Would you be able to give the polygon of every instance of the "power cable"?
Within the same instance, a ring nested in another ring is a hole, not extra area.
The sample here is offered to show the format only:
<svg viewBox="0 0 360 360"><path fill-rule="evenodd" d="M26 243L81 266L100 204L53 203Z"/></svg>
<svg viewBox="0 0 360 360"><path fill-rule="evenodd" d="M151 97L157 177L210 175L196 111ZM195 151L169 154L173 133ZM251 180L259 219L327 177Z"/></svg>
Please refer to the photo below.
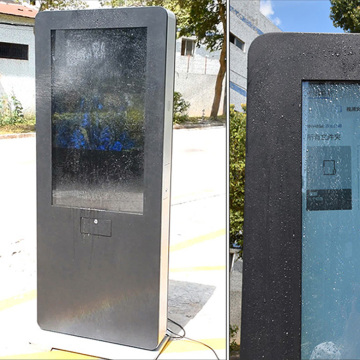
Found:
<svg viewBox="0 0 360 360"><path fill-rule="evenodd" d="M182 334L180 335L176 333L169 328L167 330L168 333L170 333L169 338L171 340L178 340L185 339L194 342L198 343L206 347L211 350L214 354L217 360L220 360L217 354L214 349L210 346L200 341L196 340L186 337L186 333L184 327L179 324L173 320L169 318L168 317L168 321L169 321L178 327L182 332ZM157 360L164 350L166 346L164 346L164 347L160 352L156 358L155 360Z"/></svg>

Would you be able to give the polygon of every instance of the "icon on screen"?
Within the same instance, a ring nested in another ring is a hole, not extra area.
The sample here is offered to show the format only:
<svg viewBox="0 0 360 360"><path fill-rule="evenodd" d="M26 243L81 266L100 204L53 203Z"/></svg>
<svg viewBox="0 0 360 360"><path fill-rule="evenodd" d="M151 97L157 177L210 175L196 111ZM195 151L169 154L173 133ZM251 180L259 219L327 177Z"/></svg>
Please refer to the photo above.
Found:
<svg viewBox="0 0 360 360"><path fill-rule="evenodd" d="M323 174L326 175L334 175L336 174L335 161L333 160L324 160L323 163Z"/></svg>

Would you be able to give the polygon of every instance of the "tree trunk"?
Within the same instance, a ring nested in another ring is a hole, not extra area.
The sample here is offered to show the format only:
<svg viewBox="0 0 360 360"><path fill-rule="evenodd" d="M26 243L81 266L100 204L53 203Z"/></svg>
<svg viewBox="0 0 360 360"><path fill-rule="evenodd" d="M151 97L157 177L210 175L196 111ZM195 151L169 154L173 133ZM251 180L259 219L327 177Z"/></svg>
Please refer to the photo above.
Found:
<svg viewBox="0 0 360 360"><path fill-rule="evenodd" d="M220 105L222 91L222 87L223 81L226 71L226 41L227 43L226 28L225 6L221 4L220 0L219 13L220 11L220 17L222 21L224 33L224 37L219 61L220 63L220 68L217 77L215 87L215 93L210 116L213 118L217 117Z"/></svg>
<svg viewBox="0 0 360 360"><path fill-rule="evenodd" d="M222 89L222 85L226 70L226 43L225 40L221 51L219 62L220 62L220 68L217 76L215 88L215 93L210 117L216 118L218 114L221 99Z"/></svg>

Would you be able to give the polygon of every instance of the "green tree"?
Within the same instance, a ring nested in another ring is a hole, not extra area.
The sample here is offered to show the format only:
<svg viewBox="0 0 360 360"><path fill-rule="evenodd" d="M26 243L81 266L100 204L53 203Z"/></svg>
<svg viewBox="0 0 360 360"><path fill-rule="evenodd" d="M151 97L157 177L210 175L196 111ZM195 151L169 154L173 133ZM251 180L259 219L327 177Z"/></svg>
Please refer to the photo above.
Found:
<svg viewBox="0 0 360 360"><path fill-rule="evenodd" d="M330 0L331 5L330 12L330 18L333 22L334 26L342 28L345 32L356 33L360 32L360 0Z"/></svg>
<svg viewBox="0 0 360 360"><path fill-rule="evenodd" d="M229 172L229 177L230 219L230 226L229 230L230 236L230 244L237 244L242 245L243 241L244 206L245 167L245 140L246 136L245 132L246 128L246 112L242 113L234 111L234 105L231 105L229 117L230 119L230 128L229 151L230 157L229 161L230 165ZM245 107L242 108L246 111Z"/></svg>
<svg viewBox="0 0 360 360"><path fill-rule="evenodd" d="M48 10L66 10L79 9L83 9L88 7L88 5L85 1L81 0L40 0L40 6L39 11Z"/></svg>
<svg viewBox="0 0 360 360"><path fill-rule="evenodd" d="M217 118L220 105L222 90L222 86L226 71L226 0L134 0L102 0L102 5L111 5L112 7L123 6L162 6L174 12L177 18L177 25L179 29L178 36L190 36L195 35L197 39L197 46L204 45L210 51L215 51L220 50L220 66L216 81L213 104L212 103L211 117Z"/></svg>
<svg viewBox="0 0 360 360"><path fill-rule="evenodd" d="M146 6L147 4L147 0L99 0L101 6L122 7L131 6Z"/></svg>
<svg viewBox="0 0 360 360"><path fill-rule="evenodd" d="M186 24L180 29L180 35L188 35L195 34L198 40L198 44L204 44L209 51L221 50L219 60L220 66L216 81L214 98L211 113L211 117L217 117L220 105L223 79L224 79L226 71L226 0L179 0L180 4L183 3L184 7L189 9L189 17Z"/></svg>

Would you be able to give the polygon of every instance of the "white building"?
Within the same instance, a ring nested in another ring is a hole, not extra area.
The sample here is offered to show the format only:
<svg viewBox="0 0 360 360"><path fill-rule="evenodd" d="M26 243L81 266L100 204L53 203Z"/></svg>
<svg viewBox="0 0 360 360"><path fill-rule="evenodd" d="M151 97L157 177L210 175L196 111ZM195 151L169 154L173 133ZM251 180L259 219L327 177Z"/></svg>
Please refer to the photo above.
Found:
<svg viewBox="0 0 360 360"><path fill-rule="evenodd" d="M27 112L35 112L35 80L34 25L34 21L37 10L25 3L30 0L24 0L23 5L12 3L0 3L0 97L6 94L10 97L13 92L20 101ZM209 52L204 46L196 47L196 38L177 38L176 46L175 90L181 93L185 100L189 101L191 105L188 112L190 116L209 116L213 102L217 75L220 67L219 63L220 51ZM27 57L22 59L10 57L1 58L1 41L5 47L19 48L15 51L23 51L27 53ZM225 86L224 78L222 96L220 104L219 114L223 113ZM92 8L101 7L97 1L88 1Z"/></svg>
<svg viewBox="0 0 360 360"><path fill-rule="evenodd" d="M220 51L209 52L204 46L196 47L196 39L183 37L176 40L176 56L175 79L175 90L181 93L186 101L189 101L191 105L188 112L190 116L209 116L210 114L215 92L215 85L217 76L220 66L219 61L220 55ZM225 90L225 77L223 83L222 97L219 110L219 116L223 113L224 96Z"/></svg>
<svg viewBox="0 0 360 360"><path fill-rule="evenodd" d="M220 51L209 52L205 46L196 47L196 37L180 37L176 42L175 88L175 91L180 92L185 100L190 103L190 107L188 111L189 116L208 116L210 115L215 93L215 85L217 76L220 66L219 61L220 55ZM224 103L225 85L226 80L224 77L222 95L218 114L221 115L224 111L223 107ZM94 8L101 7L98 0L87 0L89 7Z"/></svg>
<svg viewBox="0 0 360 360"><path fill-rule="evenodd" d="M37 10L29 6L11 3L0 3L0 100L5 96L11 97L14 94L21 103L25 112L30 113L35 113L35 48L34 25Z"/></svg>
<svg viewBox="0 0 360 360"><path fill-rule="evenodd" d="M262 34L272 32L282 31L260 12L260 0L254 0L250 1L242 0L230 0L229 8L230 16L230 32L229 36L230 66L230 104L234 104L236 110L241 111L241 104L246 103L247 90L247 56L250 45L255 38Z"/></svg>

